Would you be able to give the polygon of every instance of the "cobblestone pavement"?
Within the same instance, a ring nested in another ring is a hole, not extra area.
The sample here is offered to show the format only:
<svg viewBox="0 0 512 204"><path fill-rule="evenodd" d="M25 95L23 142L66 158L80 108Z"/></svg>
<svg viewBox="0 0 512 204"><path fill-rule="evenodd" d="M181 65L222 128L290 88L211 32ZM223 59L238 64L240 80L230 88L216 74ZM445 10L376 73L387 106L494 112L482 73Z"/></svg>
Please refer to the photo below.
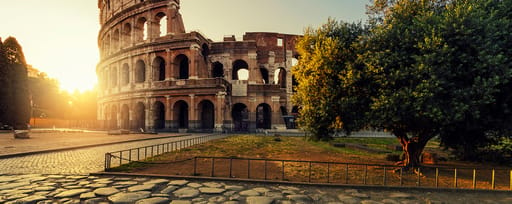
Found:
<svg viewBox="0 0 512 204"><path fill-rule="evenodd" d="M432 193L424 191L404 190L400 191L394 190L374 190L368 189L364 190L345 187L320 187L267 184L203 181L195 180L171 180L159 178L137 177L113 177L49 175L33 174L29 175L0 175L0 203L13 204L44 204L61 203L65 204L94 203L105 203L168 204L213 204L217 203L230 204L267 204L326 203L330 204L345 203L377 204L382 203L396 204L434 203L512 203L512 195L503 193L480 193L466 192L458 193L442 192Z"/></svg>
<svg viewBox="0 0 512 204"><path fill-rule="evenodd" d="M46 153L36 154L12 158L0 159L0 174L56 174L87 174L102 171L104 167L104 163L105 153L139 147L165 143L197 137L200 135L193 135L195 136L190 136L166 138L131 142L87 148L72 150Z"/></svg>

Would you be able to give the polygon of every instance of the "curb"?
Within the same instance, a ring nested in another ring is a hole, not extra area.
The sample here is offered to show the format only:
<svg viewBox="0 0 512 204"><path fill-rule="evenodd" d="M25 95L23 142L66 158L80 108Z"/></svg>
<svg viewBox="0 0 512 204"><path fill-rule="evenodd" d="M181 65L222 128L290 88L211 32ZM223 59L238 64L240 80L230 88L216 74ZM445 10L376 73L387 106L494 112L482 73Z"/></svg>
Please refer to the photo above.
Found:
<svg viewBox="0 0 512 204"><path fill-rule="evenodd" d="M355 188L367 190L386 190L409 191L413 190L429 192L453 192L478 193L501 194L510 194L512 191L508 190L500 190L478 189L469 189L439 188L430 187L402 186L388 186L366 185L358 185L327 183L317 183L295 182L264 180L253 179L233 178L211 177L192 176L170 175L148 174L125 173L113 172L100 172L96 173L91 173L88 175L95 176L112 176L135 177L161 178L170 179L184 179L200 181L214 181L237 182L242 182L254 184L271 184L292 185L299 186L320 187L324 187L335 188L333 187Z"/></svg>
<svg viewBox="0 0 512 204"><path fill-rule="evenodd" d="M0 155L0 159L4 159L18 157L36 154L47 153L72 150L86 148L97 147L101 146L119 144L131 142L143 141L159 139L171 138L180 137L190 136L193 134L177 134L179 135L169 136L165 136L150 138L136 139L123 141L106 143L98 144L85 145L81 146L68 147L64 148L52 149L36 151L17 153Z"/></svg>

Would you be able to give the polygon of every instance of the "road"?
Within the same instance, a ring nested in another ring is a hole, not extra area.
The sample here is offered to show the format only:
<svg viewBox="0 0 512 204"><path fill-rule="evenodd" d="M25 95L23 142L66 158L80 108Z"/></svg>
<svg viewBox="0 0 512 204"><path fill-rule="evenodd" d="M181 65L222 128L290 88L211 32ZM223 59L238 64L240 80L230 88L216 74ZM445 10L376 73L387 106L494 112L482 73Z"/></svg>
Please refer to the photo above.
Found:
<svg viewBox="0 0 512 204"><path fill-rule="evenodd" d="M73 150L47 153L43 153L25 156L0 159L0 174L68 174L66 175L87 174L102 171L104 167L104 163L105 153L139 147L165 143L199 137L199 135L192 136L189 136L173 138L169 138L130 142L118 144L93 147Z"/></svg>

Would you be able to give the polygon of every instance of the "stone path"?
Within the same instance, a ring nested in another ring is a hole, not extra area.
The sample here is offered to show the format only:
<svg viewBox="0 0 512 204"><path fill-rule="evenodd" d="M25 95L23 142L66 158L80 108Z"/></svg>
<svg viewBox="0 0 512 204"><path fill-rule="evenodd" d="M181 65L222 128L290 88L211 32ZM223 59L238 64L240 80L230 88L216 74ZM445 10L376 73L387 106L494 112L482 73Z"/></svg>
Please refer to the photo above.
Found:
<svg viewBox="0 0 512 204"><path fill-rule="evenodd" d="M50 175L33 174L29 175L0 175L0 203L13 204L42 204L61 203L65 204L94 203L104 203L169 204L212 204L216 203L231 204L267 204L328 203L332 204L343 203L355 203L370 204L387 203L391 204L438 203L512 203L512 195L503 193L480 193L476 195L471 192L454 194L449 192L440 192L432 193L424 191L416 191L360 190L351 188L333 187L318 187L266 184L180 180L175 180L141 177L113 177Z"/></svg>
<svg viewBox="0 0 512 204"><path fill-rule="evenodd" d="M133 148L170 142L202 136L198 134L192 136L174 137L159 139L146 140L94 147L77 149L73 150L44 153L29 155L25 156L0 159L0 173L9 174L88 174L103 171L104 167L104 163L105 153Z"/></svg>

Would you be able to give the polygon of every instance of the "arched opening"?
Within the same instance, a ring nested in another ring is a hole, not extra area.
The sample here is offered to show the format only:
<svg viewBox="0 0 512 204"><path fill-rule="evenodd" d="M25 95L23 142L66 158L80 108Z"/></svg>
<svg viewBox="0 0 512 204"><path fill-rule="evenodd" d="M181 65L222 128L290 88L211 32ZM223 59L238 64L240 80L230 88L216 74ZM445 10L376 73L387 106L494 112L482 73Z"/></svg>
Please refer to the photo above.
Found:
<svg viewBox="0 0 512 204"><path fill-rule="evenodd" d="M131 39L132 27L130 23L126 23L123 27L122 35L123 47L129 47L131 44Z"/></svg>
<svg viewBox="0 0 512 204"><path fill-rule="evenodd" d="M126 62L125 64L123 64L121 76L121 85L124 85L122 86L129 84L129 66Z"/></svg>
<svg viewBox="0 0 512 204"><path fill-rule="evenodd" d="M165 14L166 13L161 12L156 15L156 22L158 22L158 25L157 25L159 29L158 30L158 35L156 36L162 37L166 35L167 35L167 22L168 20Z"/></svg>
<svg viewBox="0 0 512 204"><path fill-rule="evenodd" d="M117 68L115 67L113 68L112 68L110 73L111 77L110 81L111 83L111 87L116 87L118 83L117 74L118 76Z"/></svg>
<svg viewBox="0 0 512 204"><path fill-rule="evenodd" d="M260 104L256 109L256 128L261 129L271 129L271 108L269 105L264 103L265 104Z"/></svg>
<svg viewBox="0 0 512 204"><path fill-rule="evenodd" d="M103 111L104 117L104 128L109 129L111 124L111 118L110 107L107 105L104 109L104 113Z"/></svg>
<svg viewBox="0 0 512 204"><path fill-rule="evenodd" d="M247 132L248 130L249 120L249 116L248 109L246 105L241 103L238 103L234 105L232 111L232 117L234 125L234 131L241 132Z"/></svg>
<svg viewBox="0 0 512 204"><path fill-rule="evenodd" d="M248 80L249 76L249 67L247 63L243 60L237 60L233 63L233 67L232 80Z"/></svg>
<svg viewBox="0 0 512 204"><path fill-rule="evenodd" d="M224 76L224 68L223 64L219 62L216 62L212 64L212 77L215 78L220 77L218 78L223 78Z"/></svg>
<svg viewBox="0 0 512 204"><path fill-rule="evenodd" d="M129 129L129 109L128 105L124 104L121 109L121 128L124 129Z"/></svg>
<svg viewBox="0 0 512 204"><path fill-rule="evenodd" d="M178 71L175 73L178 79L188 79L189 77L189 60L187 56L182 54L180 55L178 55L175 59L175 63L178 67L174 70Z"/></svg>
<svg viewBox="0 0 512 204"><path fill-rule="evenodd" d="M275 84L279 84L281 88L286 88L286 70L284 68L280 68L275 71L274 81L275 79Z"/></svg>
<svg viewBox="0 0 512 204"><path fill-rule="evenodd" d="M116 129L118 128L117 123L117 116L118 112L117 110L117 106L114 105L113 107L112 105L111 112L110 129Z"/></svg>
<svg viewBox="0 0 512 204"><path fill-rule="evenodd" d="M140 83L145 82L146 79L145 78L146 69L144 61L140 60L139 59L136 63L135 72L135 81L136 83Z"/></svg>
<svg viewBox="0 0 512 204"><path fill-rule="evenodd" d="M120 46L120 33L119 29L116 29L113 34L112 37L112 42L113 46L112 50L115 52L119 50L120 49L119 44Z"/></svg>
<svg viewBox="0 0 512 204"><path fill-rule="evenodd" d="M174 119L177 123L177 127L181 129L185 129L188 128L189 117L188 116L188 104L184 101L179 101L175 103L174 108Z"/></svg>
<svg viewBox="0 0 512 204"><path fill-rule="evenodd" d="M199 110L199 118L201 122L201 129L213 129L214 127L215 120L214 117L214 105L211 101L205 100L200 103L198 108Z"/></svg>
<svg viewBox="0 0 512 204"><path fill-rule="evenodd" d="M111 54L110 53L111 45L110 43L111 39L110 35L107 35L103 40L103 51L105 55Z"/></svg>
<svg viewBox="0 0 512 204"><path fill-rule="evenodd" d="M159 101L158 101L154 103L153 111L154 125L154 129L158 130L159 129L164 129L165 127L165 107L163 103Z"/></svg>
<svg viewBox="0 0 512 204"><path fill-rule="evenodd" d="M165 60L161 57L156 57L153 61L154 79L154 80L158 81L162 81L165 80L166 73L165 72L166 67L164 66L166 65Z"/></svg>
<svg viewBox="0 0 512 204"><path fill-rule="evenodd" d="M297 65L299 61L298 61L297 57L293 57L292 60L292 66L296 66Z"/></svg>
<svg viewBox="0 0 512 204"><path fill-rule="evenodd" d="M146 40L147 38L147 27L148 29L147 23L147 19L143 17L142 17L138 19L135 28L135 38L136 42L140 42Z"/></svg>
<svg viewBox="0 0 512 204"><path fill-rule="evenodd" d="M269 84L269 73L267 69L265 68L260 68L260 70L262 78L264 84Z"/></svg>
<svg viewBox="0 0 512 204"><path fill-rule="evenodd" d="M207 44L203 44L202 46L202 50L201 53L205 61L206 62L208 58L209 53L210 55L210 50Z"/></svg>
<svg viewBox="0 0 512 204"><path fill-rule="evenodd" d="M138 130L143 129L143 130L147 129L145 127L145 106L142 102L138 102L135 108L135 118L134 129Z"/></svg>

